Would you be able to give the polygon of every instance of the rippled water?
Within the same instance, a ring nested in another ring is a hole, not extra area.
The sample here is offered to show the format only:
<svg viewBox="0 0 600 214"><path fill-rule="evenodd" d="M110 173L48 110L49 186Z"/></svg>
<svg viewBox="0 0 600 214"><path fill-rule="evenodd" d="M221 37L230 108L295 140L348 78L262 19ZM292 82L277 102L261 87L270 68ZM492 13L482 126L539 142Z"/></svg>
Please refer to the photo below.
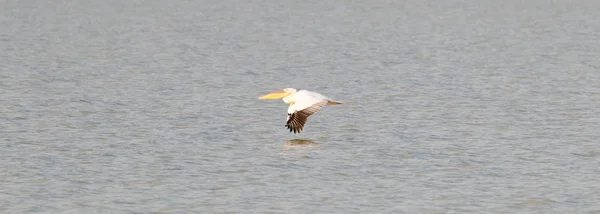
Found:
<svg viewBox="0 0 600 214"><path fill-rule="evenodd" d="M0 16L0 213L50 212L57 213L387 213L600 213L600 116L600 4L596 1L384 1L164 1L50 1L3 1ZM261 94L287 87L317 91L346 104L329 106L310 118L304 132L294 136L284 127L287 107L282 101L258 101Z"/></svg>

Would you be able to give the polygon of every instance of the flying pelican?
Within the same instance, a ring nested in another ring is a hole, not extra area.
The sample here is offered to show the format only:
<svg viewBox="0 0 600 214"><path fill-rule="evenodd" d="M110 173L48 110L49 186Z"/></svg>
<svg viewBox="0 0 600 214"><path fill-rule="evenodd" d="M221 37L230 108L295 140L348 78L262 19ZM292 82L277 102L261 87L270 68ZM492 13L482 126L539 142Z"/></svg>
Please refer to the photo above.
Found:
<svg viewBox="0 0 600 214"><path fill-rule="evenodd" d="M285 127L295 134L300 133L303 129L308 117L314 114L325 106L330 105L344 104L341 102L332 101L327 97L321 94L315 92L304 90L297 91L295 88L286 88L282 90L270 93L260 97L261 100L274 99L282 99L287 104L289 104L287 121Z"/></svg>

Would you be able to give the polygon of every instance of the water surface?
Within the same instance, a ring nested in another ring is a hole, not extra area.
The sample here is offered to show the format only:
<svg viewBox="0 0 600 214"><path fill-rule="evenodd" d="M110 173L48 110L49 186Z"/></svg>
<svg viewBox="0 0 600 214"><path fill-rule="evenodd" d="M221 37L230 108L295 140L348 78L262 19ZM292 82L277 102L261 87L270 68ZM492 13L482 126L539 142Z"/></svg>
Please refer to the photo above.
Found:
<svg viewBox="0 0 600 214"><path fill-rule="evenodd" d="M9 213L249 213L600 213L600 152L598 146L600 135L600 51L600 5L595 1L376 1L354 2L334 0L320 1L61 1L5 1L0 10L0 212ZM258 101L261 94L287 87L317 91L346 104L328 107L311 117L303 133L294 136L284 127L287 107L282 101Z"/></svg>

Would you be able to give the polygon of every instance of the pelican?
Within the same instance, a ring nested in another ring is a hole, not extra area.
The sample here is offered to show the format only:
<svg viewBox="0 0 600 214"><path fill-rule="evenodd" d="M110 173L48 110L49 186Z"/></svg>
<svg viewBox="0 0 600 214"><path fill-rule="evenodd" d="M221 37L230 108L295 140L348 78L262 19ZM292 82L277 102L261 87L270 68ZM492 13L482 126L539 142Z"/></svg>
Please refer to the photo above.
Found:
<svg viewBox="0 0 600 214"><path fill-rule="evenodd" d="M267 94L258 98L262 100L273 99L282 99L286 104L290 104L288 111L287 121L285 127L295 134L300 133L303 129L308 117L314 114L325 106L342 104L344 103L332 101L327 97L318 93L306 90L302 90L298 91L293 88L285 88L285 89Z"/></svg>

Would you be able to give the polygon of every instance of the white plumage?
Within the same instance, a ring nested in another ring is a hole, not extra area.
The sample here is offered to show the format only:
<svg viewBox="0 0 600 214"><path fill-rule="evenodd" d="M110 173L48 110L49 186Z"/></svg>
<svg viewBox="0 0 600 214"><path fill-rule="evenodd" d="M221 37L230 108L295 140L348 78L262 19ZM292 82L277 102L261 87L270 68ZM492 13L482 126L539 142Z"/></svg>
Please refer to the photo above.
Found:
<svg viewBox="0 0 600 214"><path fill-rule="evenodd" d="M339 102L332 101L327 97L319 93L306 90L302 90L298 91L293 88L287 88L280 91L270 93L259 98L260 99L277 99L282 98L285 103L289 104L286 126L291 132L298 133L302 131L306 122L308 117L314 114L327 105L343 104Z"/></svg>

